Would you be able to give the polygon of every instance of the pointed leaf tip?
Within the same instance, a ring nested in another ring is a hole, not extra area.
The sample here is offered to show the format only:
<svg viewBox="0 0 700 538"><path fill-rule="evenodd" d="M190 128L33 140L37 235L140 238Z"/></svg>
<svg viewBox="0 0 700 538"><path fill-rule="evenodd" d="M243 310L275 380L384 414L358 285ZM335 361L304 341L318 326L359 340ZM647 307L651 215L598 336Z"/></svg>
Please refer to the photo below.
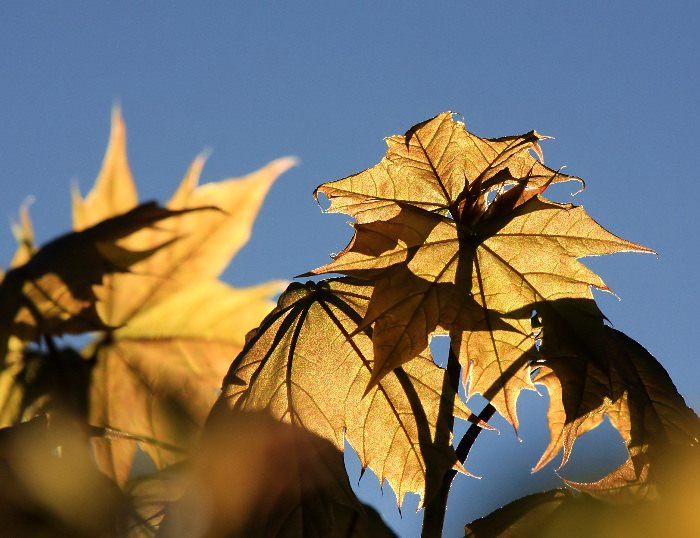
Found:
<svg viewBox="0 0 700 538"><path fill-rule="evenodd" d="M288 170L301 164L301 160L294 156L286 156L272 161L270 164L274 169L278 175L280 175Z"/></svg>

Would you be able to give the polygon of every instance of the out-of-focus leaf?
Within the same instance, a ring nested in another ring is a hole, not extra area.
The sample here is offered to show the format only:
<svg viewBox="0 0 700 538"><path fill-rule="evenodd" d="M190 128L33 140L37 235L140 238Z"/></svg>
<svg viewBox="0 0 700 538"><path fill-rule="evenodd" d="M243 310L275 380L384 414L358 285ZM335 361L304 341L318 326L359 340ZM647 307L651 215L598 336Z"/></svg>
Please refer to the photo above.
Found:
<svg viewBox="0 0 700 538"><path fill-rule="evenodd" d="M410 361L428 345L429 337L437 331L448 331L469 383L469 394L483 393L503 416L517 427L516 399L521 389L532 388L528 363L535 358L529 312L523 308L534 303L555 313L560 298L591 299L591 286L607 290L603 280L576 260L580 257L626 251L651 252L644 247L619 238L603 229L580 207L548 201L539 195L553 182L577 179L544 167L529 152L540 153L536 133L493 140L476 138L447 112L412 128L404 137L390 137L388 154L377 166L354 176L318 187L331 201L330 211L342 211L356 217L355 234L350 244L330 263L311 273L339 273L371 280L375 287L360 330L372 325L375 361L370 387L395 368Z"/></svg>
<svg viewBox="0 0 700 538"><path fill-rule="evenodd" d="M105 218L128 211L138 204L138 196L126 155L126 127L119 107L115 106L112 111L110 139L105 157L94 188L83 201L77 188L73 192L73 229L78 230L86 228L97 223Z"/></svg>
<svg viewBox="0 0 700 538"><path fill-rule="evenodd" d="M218 211L199 211L174 219L155 229L144 230L129 237L124 247L137 251L150 250L172 237L178 239L133 266L128 273L110 275L98 290L97 312L110 328L84 352L95 361L89 396L89 422L97 426L108 426L146 438L160 439L164 444L142 446L159 469L172 464L180 457L162 448L167 445L182 446L192 441L216 398L220 382L232 358L242 347L245 334L260 321L272 306L269 298L281 290L281 283L275 282L238 290L217 280L232 257L248 239L253 221L268 189L277 177L294 163L292 159L281 159L242 179L233 179L197 186L204 159L197 158L167 205L168 210L178 212L198 207L217 207ZM138 198L127 160L125 127L119 111L114 111L109 148L95 186L84 199L74 192L73 219L75 230L81 230L135 205ZM99 467L123 485L129 473L136 447L132 440L95 440Z"/></svg>
<svg viewBox="0 0 700 538"><path fill-rule="evenodd" d="M29 214L29 202L24 202L20 208L19 215L19 222L12 224L12 232L18 244L17 249L9 266L11 268L17 267L25 263L36 253L37 247L36 248L33 226Z"/></svg>
<svg viewBox="0 0 700 538"><path fill-rule="evenodd" d="M95 290L109 275L128 271L136 263L148 257L165 245L168 239L141 250L127 248L121 243L133 233L175 216L180 216L193 210L173 210L161 208L154 203L145 203L126 212L109 218L81 231L69 233L44 245L22 264L8 271L0 284L0 324L2 336L2 355L6 351L9 335L15 335L25 340L37 339L40 334L50 335L90 331L105 328L105 321L97 314ZM20 249L19 260L30 254ZM170 235L169 242L175 237Z"/></svg>
<svg viewBox="0 0 700 538"><path fill-rule="evenodd" d="M559 450L563 449L562 467L566 462L576 439L601 423L606 415L621 435L629 451L629 459L620 467L599 481L591 484L568 482L572 486L589 493L609 497L641 497L657 495L656 486L659 476L665 473L668 462L663 462L678 450L690 450L700 457L700 419L685 403L666 371L642 346L619 331L605 327L603 333L608 369L604 369L586 357L580 348L562 346L557 340L552 347L548 342L546 323L542 350L547 360L534 381L546 386L550 396L548 415L550 430L550 442L534 470L540 469L555 457Z"/></svg>
<svg viewBox="0 0 700 538"><path fill-rule="evenodd" d="M127 482L122 491L98 470L90 454L86 435L100 435L98 428L67 421L51 421L46 415L0 430L0 513L4 536L69 537L125 536L131 538L187 536L262 536L390 538L394 536L375 510L362 504L353 494L345 472L342 454L331 443L306 431L272 419L267 414L235 414L225 417L224 426L210 424L202 444L193 461L186 465L178 465ZM162 524L166 512L169 520Z"/></svg>
<svg viewBox="0 0 700 538"><path fill-rule="evenodd" d="M2 534L6 536L55 537L73 537L88 538L114 535L119 526L124 504L122 494L112 481L105 477L95 466L84 437L75 425L68 423L50 423L42 414L31 421L0 430L0 519L2 523Z"/></svg>
<svg viewBox="0 0 700 538"><path fill-rule="evenodd" d="M208 422L187 493L182 500L167 511L161 530L162 536L235 536L338 537L351 536L380 538L394 536L372 508L363 507L352 492L345 470L342 454L333 443L295 425L276 420L266 413L242 413L220 409L220 413Z"/></svg>
<svg viewBox="0 0 700 538"><path fill-rule="evenodd" d="M361 463L374 471L382 484L386 479L395 492L400 506L406 492L416 492L423 498L431 480L440 482L445 471L458 464L451 442L439 447L433 443L437 437L452 437L447 417L454 415L463 419L476 420L448 384L444 370L435 365L427 349L413 361L385 376L365 394L372 367L372 346L369 331L356 332L367 308L371 287L349 278L302 285L294 284L281 296L277 307L250 337L245 349L234 361L226 377L219 406L248 411L267 410L276 418L304 428L332 442L341 451L346 438L359 455ZM440 415L441 407L449 411Z"/></svg>
<svg viewBox="0 0 700 538"><path fill-rule="evenodd" d="M129 538L153 538L157 535L167 507L179 501L185 493L189 478L189 466L177 465L152 474L141 476L128 482L124 488L124 493L128 503L125 520L122 525L123 529L123 535Z"/></svg>
<svg viewBox="0 0 700 538"><path fill-rule="evenodd" d="M0 426L3 427L29 420L39 414L59 412L65 413L79 420L86 420L88 405L88 392L92 363L70 348L53 349L47 354L26 347L13 339L6 358L5 367L0 373Z"/></svg>

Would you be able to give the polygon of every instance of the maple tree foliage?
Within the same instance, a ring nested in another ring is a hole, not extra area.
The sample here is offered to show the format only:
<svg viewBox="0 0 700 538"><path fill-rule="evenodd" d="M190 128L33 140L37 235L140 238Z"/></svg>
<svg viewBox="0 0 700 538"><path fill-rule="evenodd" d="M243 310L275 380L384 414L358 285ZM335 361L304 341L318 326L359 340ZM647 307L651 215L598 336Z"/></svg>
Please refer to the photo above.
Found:
<svg viewBox="0 0 700 538"><path fill-rule="evenodd" d="M550 443L535 470L540 469L564 448L563 464L568 459L574 440L609 417L628 446L630 457L623 466L594 484L567 483L577 489L598 495L649 497L655 488L657 466L670 446L697 447L700 437L698 417L687 406L658 362L636 342L604 325L604 317L593 300L592 289L608 290L601 278L577 260L581 257L627 251L648 252L652 250L613 235L594 221L581 207L549 201L543 195L551 183L579 180L543 166L538 133L484 140L470 133L449 113L443 113L387 140L387 154L376 166L346 178L321 185L317 190L330 200L329 212L341 211L355 218L355 233L349 245L330 262L309 274L339 273L363 279L373 286L367 309L355 332L371 327L374 359L369 387L373 387L398 367L410 365L426 349L433 334L450 334L452 358L459 362L468 397L479 392L517 429L517 399L521 389L534 389L534 381L545 385L550 393Z"/></svg>
<svg viewBox="0 0 700 538"><path fill-rule="evenodd" d="M103 425L180 446L191 436L187 430L199 427L205 419L230 359L242 346L244 333L256 324L270 308L269 297L280 290L280 282L274 282L247 289L236 289L216 279L233 255L249 238L252 222L271 183L294 162L289 159L279 160L243 179L196 186L204 159L197 158L166 207L172 210L215 205L218 211L201 211L175 221L171 230L148 229L130 237L128 245L133 248L145 248L160 241L163 232L177 238L126 273L107 277L97 291L97 310L108 325L115 328L96 341L86 353L96 360L90 391L89 422L95 425ZM92 191L83 199L74 193L73 228L80 229L137 204L136 190L126 160L124 127L119 113L115 112L110 143L101 172ZM135 449L134 444L127 441L96 442L99 465L123 483L128 476ZM156 444L143 446L158 468L173 462L178 456ZM123 399L131 403L127 408L122 403Z"/></svg>
<svg viewBox="0 0 700 538"><path fill-rule="evenodd" d="M3 298L3 343L9 350L5 362L2 418L5 425L49 408L49 400L64 400L69 387L83 393L82 405L70 409L90 424L129 435L93 439L97 463L102 470L122 485L128 478L136 448L135 438L145 441L141 445L159 469L179 459L206 417L231 359L243 345L245 333L259 322L272 305L269 298L281 290L282 282L272 282L245 289L236 289L216 278L248 239L252 222L273 180L295 163L292 159L281 159L246 177L197 186L204 159L197 157L166 207L161 208L152 203L139 204L126 153L126 131L119 109L114 109L109 146L94 189L84 198L73 192L73 232L36 250L27 210L22 211L22 224L16 228L19 249L0 287ZM26 347L26 342L45 336L89 332L97 335L78 357L54 348L48 357ZM63 387L47 371L56 369L56 363L62 364L64 379L79 381Z"/></svg>
<svg viewBox="0 0 700 538"><path fill-rule="evenodd" d="M686 514L698 499L700 420L684 401L661 364L638 343L607 325L591 290L609 290L601 278L578 260L586 256L652 250L609 233L580 207L546 199L550 184L584 181L544 165L537 131L494 139L479 138L447 111L387 139L387 154L376 166L316 188L331 202L327 211L344 213L355 219L352 241L331 262L306 274L316 280L285 286L277 281L239 290L219 280L220 273L249 238L253 221L271 184L295 162L282 158L243 178L198 186L204 159L197 157L167 204L140 203L126 154L126 130L119 109L113 110L109 146L95 185L85 197L73 192L73 231L37 248L26 206L13 229L19 246L0 284L0 514L12 534L39 536L393 536L381 517L353 493L342 458L346 446L394 492L400 509L406 493L417 493L424 511L423 536L440 536L452 479L467 472L467 454L496 410L517 430L519 393L540 386L548 390L550 442L532 471L540 470L561 453L564 467L576 440L608 418L626 445L630 457L617 469L591 484L562 479L567 488L522 498L464 527L468 536L555 536L587 526L595 536L632 536L649 529L690 536L700 524ZM437 366L428 345L435 335L450 336L447 366ZM79 351L54 340L66 334L90 334L90 342ZM471 412L459 391L462 384L467 399L478 392L490 403L478 414ZM140 447L156 468L144 475L134 463ZM462 440L452 438L455 419L471 422Z"/></svg>
<svg viewBox="0 0 700 538"><path fill-rule="evenodd" d="M454 391L444 387L444 371L435 364L427 351L403 368L395 370L368 391L372 360L371 338L365 332L354 334L367 309L371 287L348 278L304 285L293 284L280 298L278 306L249 338L244 352L234 361L224 383L221 401L235 411L268 410L280 419L303 427L329 440L342 451L345 438L359 455L362 465L373 469L381 481L387 480L396 493L399 507L406 491L424 495L428 478L426 460L431 458L437 479L448 469L459 464L451 444L433 447L433 441L440 436L451 436L449 422L439 414L440 405L448 406L456 417L477 421Z"/></svg>
<svg viewBox="0 0 700 538"><path fill-rule="evenodd" d="M429 336L439 328L449 333L470 387L469 394L489 392L488 399L512 424L517 425L515 404L520 389L533 388L527 361L521 358L535 355L531 335L529 304L557 314L558 299L592 299L591 286L607 289L600 278L577 261L581 256L648 249L618 238L600 227L579 207L554 203L540 196L550 183L574 179L542 166L529 152L539 151L537 132L494 140L480 139L468 133L448 112L411 129L404 137L390 137L387 155L374 169L318 188L332 200L330 211L341 210L357 218L354 240L330 264L315 270L315 274L333 272L369 278L375 285L362 327L374 323L374 382L427 347ZM437 198L427 206L422 199ZM364 175L371 175L372 183L365 182Z"/></svg>

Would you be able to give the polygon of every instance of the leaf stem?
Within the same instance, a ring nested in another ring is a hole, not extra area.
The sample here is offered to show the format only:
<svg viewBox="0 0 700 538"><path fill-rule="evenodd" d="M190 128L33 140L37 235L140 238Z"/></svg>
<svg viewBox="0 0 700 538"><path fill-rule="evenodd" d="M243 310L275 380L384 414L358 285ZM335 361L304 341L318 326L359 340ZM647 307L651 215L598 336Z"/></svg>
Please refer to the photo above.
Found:
<svg viewBox="0 0 700 538"><path fill-rule="evenodd" d="M454 469L450 469L444 475L440 488L433 498L426 504L421 535L422 538L439 538L442 534L449 493L452 482L458 472ZM456 454L460 463L464 463L472 447L483 428L473 422L460 441L456 449ZM459 379L460 364L457 357L450 347L446 373L456 392ZM489 402L478 415L479 421L487 421L495 414L495 409ZM452 431L454 416L450 420L450 431Z"/></svg>
<svg viewBox="0 0 700 538"><path fill-rule="evenodd" d="M436 492L429 495L426 489L426 501L421 538L439 538L442 533L449 489L449 483L445 486L445 475ZM457 393L459 381L460 366L458 358L450 346L443 387L443 391L449 389ZM441 405L437 419L438 423L443 421L447 423L449 435L442 439L435 438L435 444L442 443L447 444L451 443L451 435L454 423L454 407L449 405L449 409Z"/></svg>

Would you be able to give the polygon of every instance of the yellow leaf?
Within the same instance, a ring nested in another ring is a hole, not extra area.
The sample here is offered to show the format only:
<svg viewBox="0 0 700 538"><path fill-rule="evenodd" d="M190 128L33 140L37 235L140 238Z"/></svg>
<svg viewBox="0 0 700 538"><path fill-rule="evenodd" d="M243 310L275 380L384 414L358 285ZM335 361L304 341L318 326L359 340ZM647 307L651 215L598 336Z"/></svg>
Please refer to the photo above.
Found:
<svg viewBox="0 0 700 538"><path fill-rule="evenodd" d="M397 135L387 138L387 155L374 167L343 179L321 185L314 194L323 193L331 200L330 212L343 212L357 217L369 205L375 207L389 203L404 202L429 211L446 210L457 200L467 184L482 183L487 192L503 186L497 174L508 167L515 178L505 183L512 183L526 176L532 187L540 187L552 179L556 182L574 180L582 182L579 178L558 174L544 166L532 156L531 152L542 155L537 141L543 138L533 131L524 135L491 139L480 138L465 130L463 123L454 121L450 112L446 112L413 127L403 136Z"/></svg>
<svg viewBox="0 0 700 538"><path fill-rule="evenodd" d="M579 207L551 202L539 196L551 183L578 179L544 167L531 153L541 156L536 132L490 140L471 134L447 112L413 127L403 136L389 137L387 155L378 165L357 175L322 185L316 190L331 198L330 211L342 211L356 218L355 235L348 246L332 262L309 273L339 273L369 280L375 287L361 329L373 326L374 366L370 386L397 367L410 361L425 348L435 331L448 332L469 384L469 394L485 393L499 412L517 428L516 400L521 389L533 387L528 366L535 353L528 306L538 303L541 310L556 309L555 300L565 297L580 299L592 298L590 288L608 289L600 278L576 260L580 257L626 251L651 252L646 248L617 237L603 229Z"/></svg>
<svg viewBox="0 0 700 538"><path fill-rule="evenodd" d="M18 245L17 250L9 266L11 268L17 267L25 263L35 254L37 249L35 242L33 226L29 214L29 202L24 202L20 208L19 215L19 222L12 225L12 230Z"/></svg>
<svg viewBox="0 0 700 538"><path fill-rule="evenodd" d="M74 189L73 196L73 228L78 231L93 225L102 220L130 210L138 204L138 196L126 155L126 129L120 108L115 106L112 111L112 124L109 143L103 163L94 188L86 198L82 199L78 191Z"/></svg>
<svg viewBox="0 0 700 538"><path fill-rule="evenodd" d="M244 350L233 363L225 380L220 404L241 411L267 410L276 418L304 428L330 441L342 451L345 438L359 455L361 463L374 471L382 483L387 480L395 492L400 506L406 492L416 492L423 498L429 480L440 483L445 472L458 463L451 445L439 446L433 443L437 436L451 436L448 418L440 413L440 407L450 408L458 418L476 420L456 394L446 385L444 370L435 365L426 350L413 361L385 376L365 395L373 361L371 340L366 332L356 332L366 310L371 288L348 278L304 285L294 284L281 296L277 307L251 336Z"/></svg>
<svg viewBox="0 0 700 538"><path fill-rule="evenodd" d="M242 347L245 335L271 309L270 297L282 290L278 282L240 290L219 282L217 278L235 254L248 240L254 219L270 186L278 176L295 163L292 158L280 159L245 177L198 186L198 178L205 160L200 156L193 163L175 194L166 206L171 211L185 211L199 207L214 207L218 209L191 213L131 236L122 245L129 250L142 251L177 237L125 273L109 275L96 290L98 315L111 328L86 350L86 355L95 359L90 395L89 421L94 425L107 426L141 437L158 439L166 444L144 444L143 448L160 469L181 457L163 447L188 445L198 431L218 393L220 382L232 358ZM126 155L125 128L119 112L115 110L109 147L95 187L84 199L74 198L74 224L79 228L93 221L108 218L118 209L136 204L136 196ZM136 447L132 440L94 440L98 465L122 485L128 477Z"/></svg>
<svg viewBox="0 0 700 538"><path fill-rule="evenodd" d="M67 234L44 245L22 264L10 270L0 284L0 356L4 357L9 336L14 335L26 340L37 339L40 334L53 335L91 331L105 328L105 322L97 315L95 288L114 274L127 271L136 263L152 255L167 243L167 237L143 250L131 250L121 245L133 233L175 216L180 216L193 210L169 210L158 207L155 203L147 203L80 231Z"/></svg>

